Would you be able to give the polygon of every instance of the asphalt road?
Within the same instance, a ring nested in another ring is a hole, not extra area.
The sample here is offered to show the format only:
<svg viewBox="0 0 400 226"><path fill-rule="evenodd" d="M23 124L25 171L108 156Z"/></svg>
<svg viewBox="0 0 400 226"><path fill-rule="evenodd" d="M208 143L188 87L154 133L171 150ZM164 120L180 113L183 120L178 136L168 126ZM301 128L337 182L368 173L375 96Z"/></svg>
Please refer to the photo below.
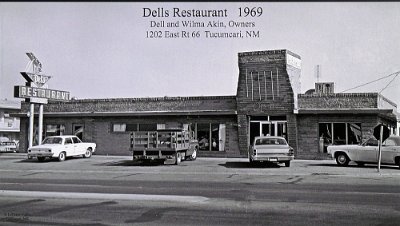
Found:
<svg viewBox="0 0 400 226"><path fill-rule="evenodd" d="M400 225L400 171L398 167L384 166L378 174L376 166L368 165L361 167L354 165L345 168L336 166L333 160L316 161L308 160L294 160L289 168L282 166L249 165L247 159L229 158L199 158L195 161L186 161L179 165L139 165L131 161L129 157L94 156L89 159L75 158L62 162L55 161L39 162L27 159L21 154L0 154L0 225Z"/></svg>

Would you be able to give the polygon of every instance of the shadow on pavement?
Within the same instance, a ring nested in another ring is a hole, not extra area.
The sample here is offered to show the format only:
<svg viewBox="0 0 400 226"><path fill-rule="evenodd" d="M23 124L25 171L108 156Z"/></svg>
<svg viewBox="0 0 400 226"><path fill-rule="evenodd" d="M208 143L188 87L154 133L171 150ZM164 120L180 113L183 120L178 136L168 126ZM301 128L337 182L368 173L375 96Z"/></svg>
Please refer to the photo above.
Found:
<svg viewBox="0 0 400 226"><path fill-rule="evenodd" d="M168 165L161 162L154 161L148 162L144 162L129 160L122 160L120 161L107 162L103 163L95 164L93 165L104 166L159 166Z"/></svg>
<svg viewBox="0 0 400 226"><path fill-rule="evenodd" d="M16 163L42 163L57 162L61 162L56 158L50 158L52 159L47 158L43 161L40 161L36 158L34 158L30 159L26 158L18 161L13 162ZM71 157L66 157L66 160L64 161L79 161L79 159L86 160L86 158L73 156L69 156Z"/></svg>
<svg viewBox="0 0 400 226"><path fill-rule="evenodd" d="M223 164L219 164L219 166L222 166L228 168L280 168L281 166L277 164L273 163L268 163L258 162L254 163L244 162L227 162Z"/></svg>
<svg viewBox="0 0 400 226"><path fill-rule="evenodd" d="M321 166L325 167L340 168L377 168L377 165L371 164L366 164L362 166L360 166L356 164L348 164L350 165L343 167L345 166L340 166L336 164L331 164L325 163L327 164L321 163L323 164L309 164L306 166ZM385 165L381 165L381 169L395 169L399 167L394 165L393 166Z"/></svg>

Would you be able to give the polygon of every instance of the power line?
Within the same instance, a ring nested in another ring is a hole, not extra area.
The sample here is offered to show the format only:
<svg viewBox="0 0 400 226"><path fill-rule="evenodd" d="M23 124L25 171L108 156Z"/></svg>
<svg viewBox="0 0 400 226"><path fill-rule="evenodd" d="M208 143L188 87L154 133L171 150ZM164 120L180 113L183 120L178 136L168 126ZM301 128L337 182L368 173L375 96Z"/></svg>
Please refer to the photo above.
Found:
<svg viewBox="0 0 400 226"><path fill-rule="evenodd" d="M341 93L346 92L350 90L351 90L364 86L368 85L375 82L379 81L383 79L385 79L394 75L397 75L394 78L398 77L397 76L400 72L400 71L398 71L396 72L391 74L380 78L369 82L365 83L349 89L345 90L339 93ZM392 80L391 83L394 80L393 78ZM384 90L386 88L385 86ZM383 91L382 89L381 91Z"/></svg>
<svg viewBox="0 0 400 226"><path fill-rule="evenodd" d="M389 83L378 93L381 94L382 92L383 91L394 81L399 74L400 72L397 72L397 73Z"/></svg>

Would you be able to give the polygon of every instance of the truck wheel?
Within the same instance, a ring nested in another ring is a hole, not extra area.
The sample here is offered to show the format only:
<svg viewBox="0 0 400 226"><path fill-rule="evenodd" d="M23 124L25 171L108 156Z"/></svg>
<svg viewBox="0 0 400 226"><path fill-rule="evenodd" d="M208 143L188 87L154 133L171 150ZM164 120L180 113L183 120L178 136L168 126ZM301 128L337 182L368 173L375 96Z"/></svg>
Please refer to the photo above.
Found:
<svg viewBox="0 0 400 226"><path fill-rule="evenodd" d="M176 154L175 161L176 159L175 164L175 165L179 165L181 161L181 154L182 153L178 152Z"/></svg>
<svg viewBox="0 0 400 226"><path fill-rule="evenodd" d="M194 150L192 154L189 158L189 159L193 161L196 160L197 156L197 148L194 148Z"/></svg>
<svg viewBox="0 0 400 226"><path fill-rule="evenodd" d="M85 158L90 158L92 155L92 149L90 148L88 148L83 156Z"/></svg>
<svg viewBox="0 0 400 226"><path fill-rule="evenodd" d="M286 161L285 163L285 167L290 167L290 161Z"/></svg>
<svg viewBox="0 0 400 226"><path fill-rule="evenodd" d="M58 157L58 160L61 161L65 161L66 157L66 153L65 152L61 152Z"/></svg>
<svg viewBox="0 0 400 226"><path fill-rule="evenodd" d="M336 161L339 166L347 166L350 160L346 154L344 153L339 153L336 157Z"/></svg>
<svg viewBox="0 0 400 226"><path fill-rule="evenodd" d="M37 158L39 162L43 162L45 159L45 157L37 157Z"/></svg>

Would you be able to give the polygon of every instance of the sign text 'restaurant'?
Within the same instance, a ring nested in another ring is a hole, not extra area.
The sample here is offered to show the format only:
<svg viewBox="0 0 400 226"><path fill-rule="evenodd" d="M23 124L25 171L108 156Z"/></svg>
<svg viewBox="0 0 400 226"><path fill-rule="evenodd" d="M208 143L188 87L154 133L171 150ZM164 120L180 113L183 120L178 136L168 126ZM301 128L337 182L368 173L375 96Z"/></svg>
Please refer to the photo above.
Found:
<svg viewBox="0 0 400 226"><path fill-rule="evenodd" d="M65 101L70 100L70 94L69 92L56 90L46 89L33 87L21 86L14 86L14 97L21 98L46 98L50 100L58 100Z"/></svg>

